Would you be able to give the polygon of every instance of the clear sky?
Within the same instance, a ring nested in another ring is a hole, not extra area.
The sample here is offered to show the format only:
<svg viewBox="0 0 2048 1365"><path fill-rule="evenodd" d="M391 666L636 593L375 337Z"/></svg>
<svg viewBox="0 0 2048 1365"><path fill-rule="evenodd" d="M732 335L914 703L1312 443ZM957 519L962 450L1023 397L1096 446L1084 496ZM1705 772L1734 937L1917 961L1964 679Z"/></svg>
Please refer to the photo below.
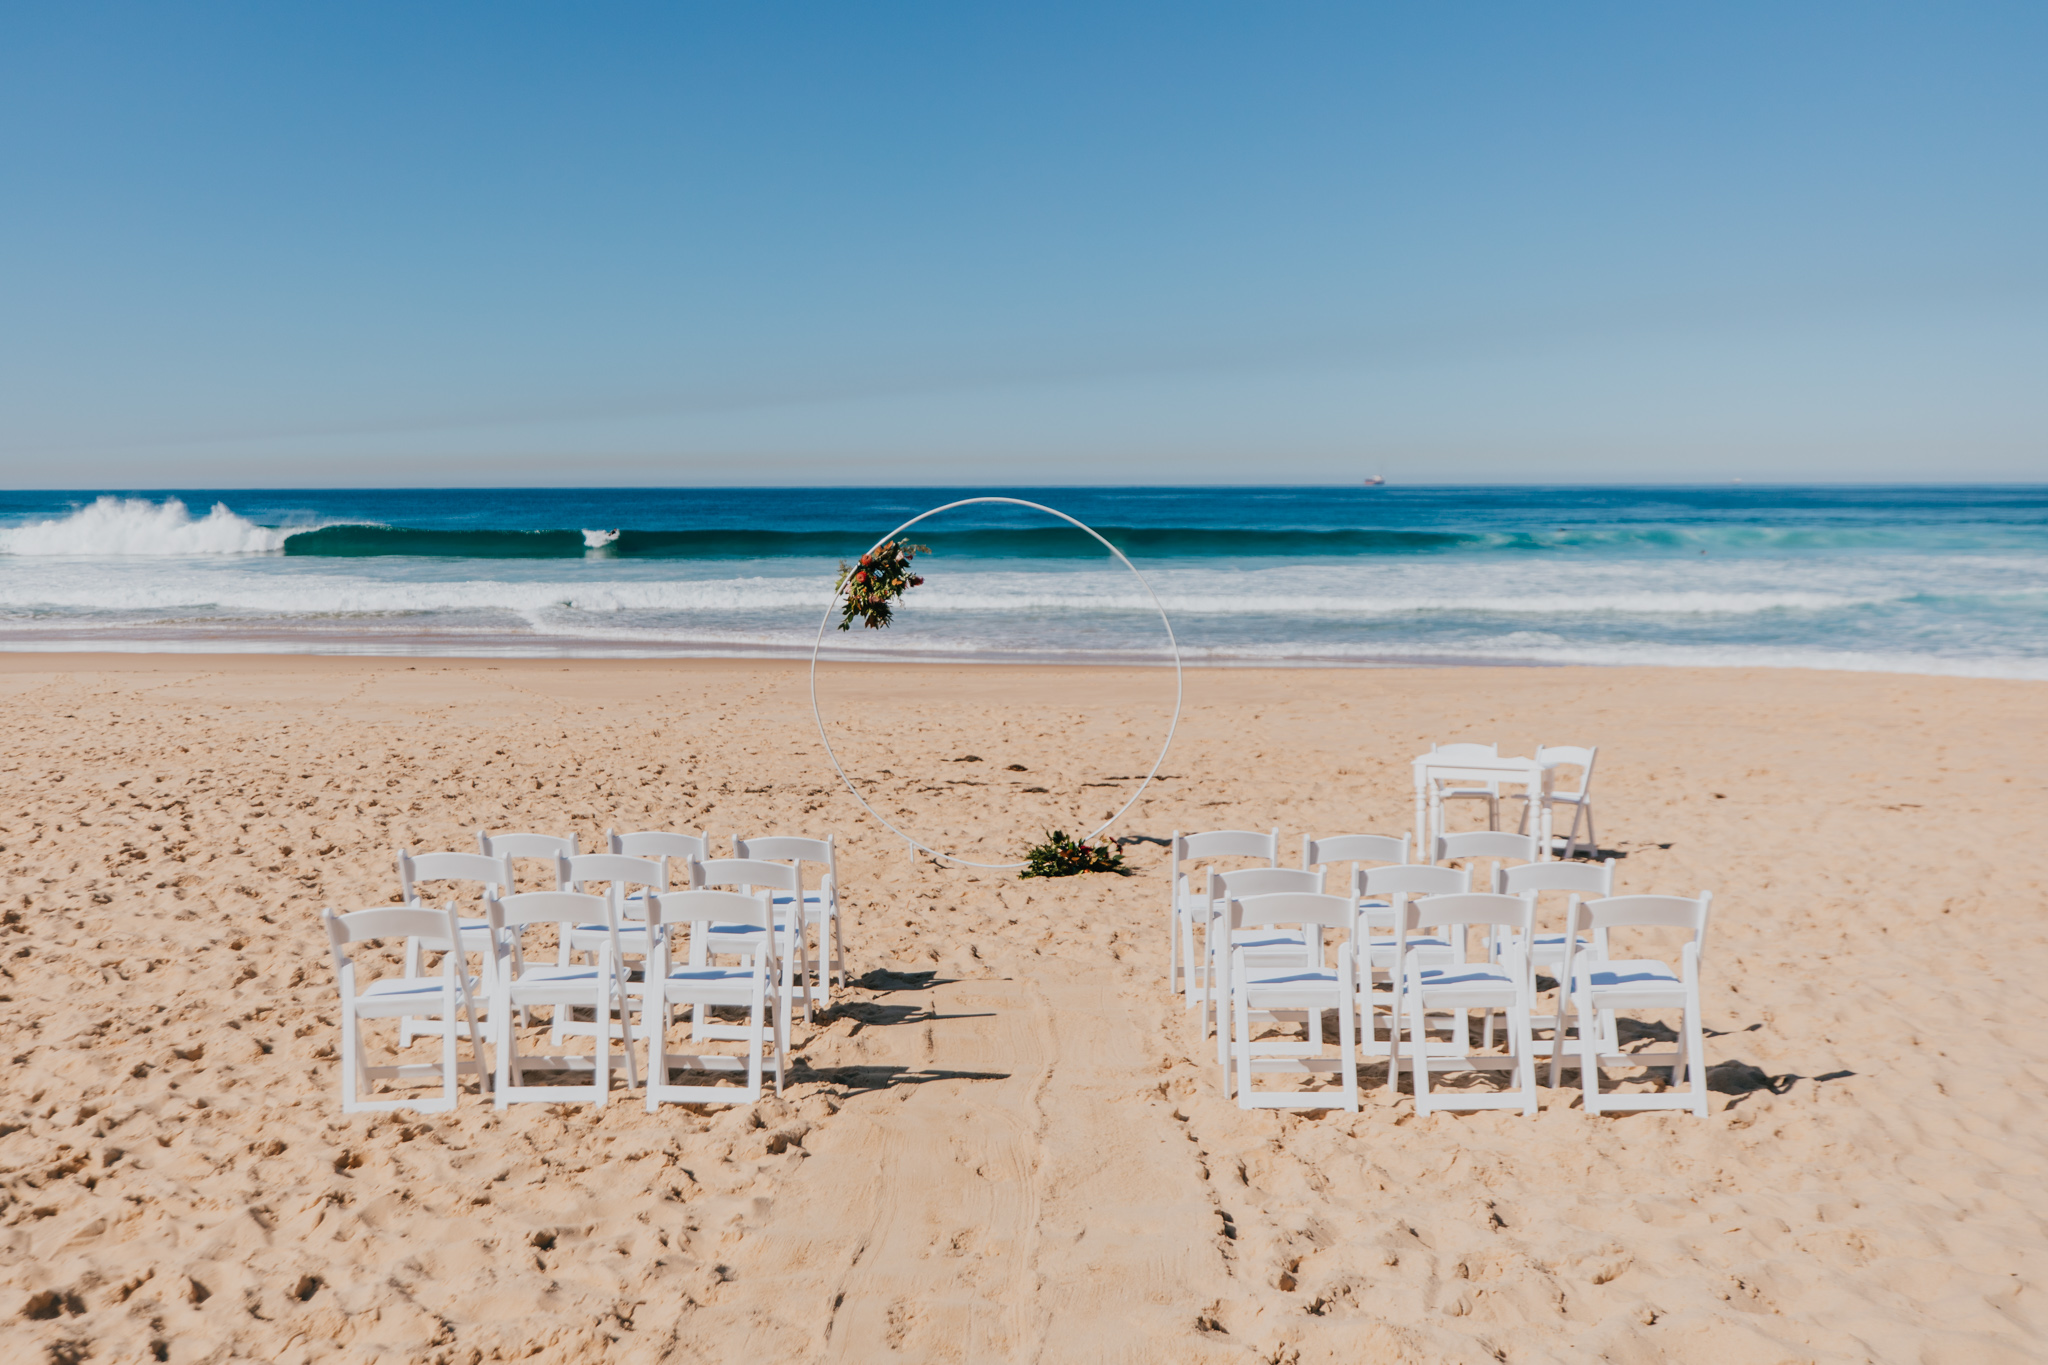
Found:
<svg viewBox="0 0 2048 1365"><path fill-rule="evenodd" d="M39 4L0 2L0 484L21 487L481 484L1259 482L1811 479L2048 479L2048 5L2029 4L967 4Z"/></svg>

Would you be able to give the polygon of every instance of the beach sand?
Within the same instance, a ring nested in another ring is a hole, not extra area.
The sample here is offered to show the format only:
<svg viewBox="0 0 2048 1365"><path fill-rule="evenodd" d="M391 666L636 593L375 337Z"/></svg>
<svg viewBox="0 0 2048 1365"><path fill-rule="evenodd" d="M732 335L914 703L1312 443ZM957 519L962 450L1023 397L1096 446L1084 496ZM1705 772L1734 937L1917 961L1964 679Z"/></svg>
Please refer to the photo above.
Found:
<svg viewBox="0 0 2048 1365"><path fill-rule="evenodd" d="M2041 1060L2048 689L2039 684L1805 672L1528 669L1191 671L1180 738L1125 833L1280 825L1282 836L1410 828L1409 759L1434 739L1601 744L1600 825L1624 891L1717 894L1705 973L1714 1112L1587 1119L1568 1085L1533 1120L1500 1112L1418 1118L1369 1070L1361 1114L1242 1112L1222 1097L1213 1056L1164 986L1163 850L1133 844L1134 877L1041 882L932 866L862 816L822 759L801 668L783 663L15 655L0 657L5 746L0 947L0 1357L10 1361L1351 1361L2022 1362L2048 1357L2048 1069ZM469 849L476 828L575 831L591 848L605 827L839 833L855 989L798 1043L789 1093L746 1109L647 1113L621 1078L611 1106L491 1106L471 1092L453 1115L342 1116L334 984L317 912L390 902L394 847ZM1170 675L1133 669L839 668L823 689L847 761L891 819L973 857L1102 819L1151 763L1171 697Z"/></svg>

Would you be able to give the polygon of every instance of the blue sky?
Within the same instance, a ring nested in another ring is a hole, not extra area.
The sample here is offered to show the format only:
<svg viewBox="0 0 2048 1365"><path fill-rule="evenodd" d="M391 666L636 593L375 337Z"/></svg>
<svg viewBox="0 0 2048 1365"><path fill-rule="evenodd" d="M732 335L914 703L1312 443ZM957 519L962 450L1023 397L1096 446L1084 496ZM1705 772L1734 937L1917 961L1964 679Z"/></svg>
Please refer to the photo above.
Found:
<svg viewBox="0 0 2048 1365"><path fill-rule="evenodd" d="M0 484L63 487L777 483L1348 482L1375 472L1406 482L1778 479L2042 479L2048 462L2048 6L1811 4L1463 6L1283 5L9 5L0 14Z"/></svg>

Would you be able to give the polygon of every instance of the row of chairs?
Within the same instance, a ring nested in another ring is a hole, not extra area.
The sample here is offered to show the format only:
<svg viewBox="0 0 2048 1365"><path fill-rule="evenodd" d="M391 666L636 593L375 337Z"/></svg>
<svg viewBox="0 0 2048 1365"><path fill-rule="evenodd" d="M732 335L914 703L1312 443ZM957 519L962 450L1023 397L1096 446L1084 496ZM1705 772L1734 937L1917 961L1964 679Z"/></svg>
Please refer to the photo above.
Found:
<svg viewBox="0 0 2048 1365"><path fill-rule="evenodd" d="M1536 836L1493 831L1440 835L1428 863L1411 863L1407 837L1352 835L1304 839L1300 868L1282 868L1277 830L1175 834L1171 840L1170 983L1216 1038L1225 1090L1246 1107L1328 1108L1318 1092L1254 1090L1254 1074L1340 1074L1343 1108L1356 1109L1359 1059L1385 1060L1389 1087L1397 1085L1405 1051L1418 1112L1455 1108L1538 1108L1536 1065L1546 1057L1552 1089L1566 1068L1578 1069L1586 1112L1682 1108L1704 1117L1707 1105L1699 974L1712 897L1615 895L1613 863L1541 860ZM1672 1049L1623 1051L1620 1016L1638 1011L1677 1011L1682 1016ZM1616 930L1676 930L1688 935L1674 967L1661 959L1618 956L1613 939ZM1604 1092L1602 1069L1670 1066L1672 1090ZM1445 1071L1513 1071L1510 1089L1435 1090L1430 1078ZM1555 974L1559 998L1553 1014L1537 1015L1537 972ZM1541 901L1548 894L1566 898L1560 921L1541 923ZM1322 1016L1338 1011L1338 1055L1328 1057ZM1282 1027L1299 1027L1300 1037L1271 1037ZM1264 865L1220 867L1219 859Z"/></svg>
<svg viewBox="0 0 2048 1365"><path fill-rule="evenodd" d="M576 854L573 836L478 834L479 852L398 853L401 906L323 915L343 992L343 1109L449 1109L457 1091L457 1044L466 1019L475 1059L465 1065L482 1073L486 1026L497 1060L489 1083L498 1106L529 1100L607 1102L614 1039L622 1045L629 1085L640 1085L634 1054L634 1012L648 1047L646 1102L746 1103L760 1097L764 1049L772 1049L779 1092L790 1015L830 1006L833 983L847 984L834 838L733 837L734 858L711 857L710 839L698 833L606 831L607 853ZM439 1034L444 1044L440 1065L370 1066L360 1024L375 1017L396 1019L401 1049L417 1035ZM521 1054L517 1030L541 1007L550 1009L549 1044L577 1035L595 1038L594 1053ZM350 946L403 937L402 974L359 984ZM691 1040L741 1041L746 1055L669 1052L674 1011L689 1006ZM444 1086L439 1100L367 1100L363 1083L438 1078ZM426 904L423 887L472 886L482 915L464 917L452 900L437 910ZM523 859L552 860L552 888L518 892L516 863ZM742 1086L670 1084L675 1070L745 1071ZM554 962L528 961L527 933L540 924L556 927ZM526 1072L591 1072L588 1085L526 1084ZM443 955L438 975L422 971L428 953ZM741 1010L743 1023L721 1022L720 1010ZM815 865L819 874L808 888L805 868Z"/></svg>

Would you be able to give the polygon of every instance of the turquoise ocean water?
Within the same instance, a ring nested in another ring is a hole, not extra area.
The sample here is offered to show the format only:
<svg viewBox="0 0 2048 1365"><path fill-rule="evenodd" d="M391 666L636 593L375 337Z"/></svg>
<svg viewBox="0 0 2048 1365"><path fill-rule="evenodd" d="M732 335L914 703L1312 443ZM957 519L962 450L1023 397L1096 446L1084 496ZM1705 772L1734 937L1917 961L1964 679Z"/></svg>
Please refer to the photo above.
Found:
<svg viewBox="0 0 2048 1365"><path fill-rule="evenodd" d="M1097 528L1135 561L1167 609L1184 655L1192 662L1327 665L1476 662L1795 666L2048 679L2048 487L1725 487L1223 488L194 491L135 493L0 493L0 648L21 649L236 650L465 655L778 655L809 653L838 566L906 518L956 498L1002 492L1058 507ZM834 654L1060 662L1163 659L1166 635L1136 581L1084 535L1034 512L982 505L944 514L913 533L934 550L892 630L831 636Z"/></svg>

